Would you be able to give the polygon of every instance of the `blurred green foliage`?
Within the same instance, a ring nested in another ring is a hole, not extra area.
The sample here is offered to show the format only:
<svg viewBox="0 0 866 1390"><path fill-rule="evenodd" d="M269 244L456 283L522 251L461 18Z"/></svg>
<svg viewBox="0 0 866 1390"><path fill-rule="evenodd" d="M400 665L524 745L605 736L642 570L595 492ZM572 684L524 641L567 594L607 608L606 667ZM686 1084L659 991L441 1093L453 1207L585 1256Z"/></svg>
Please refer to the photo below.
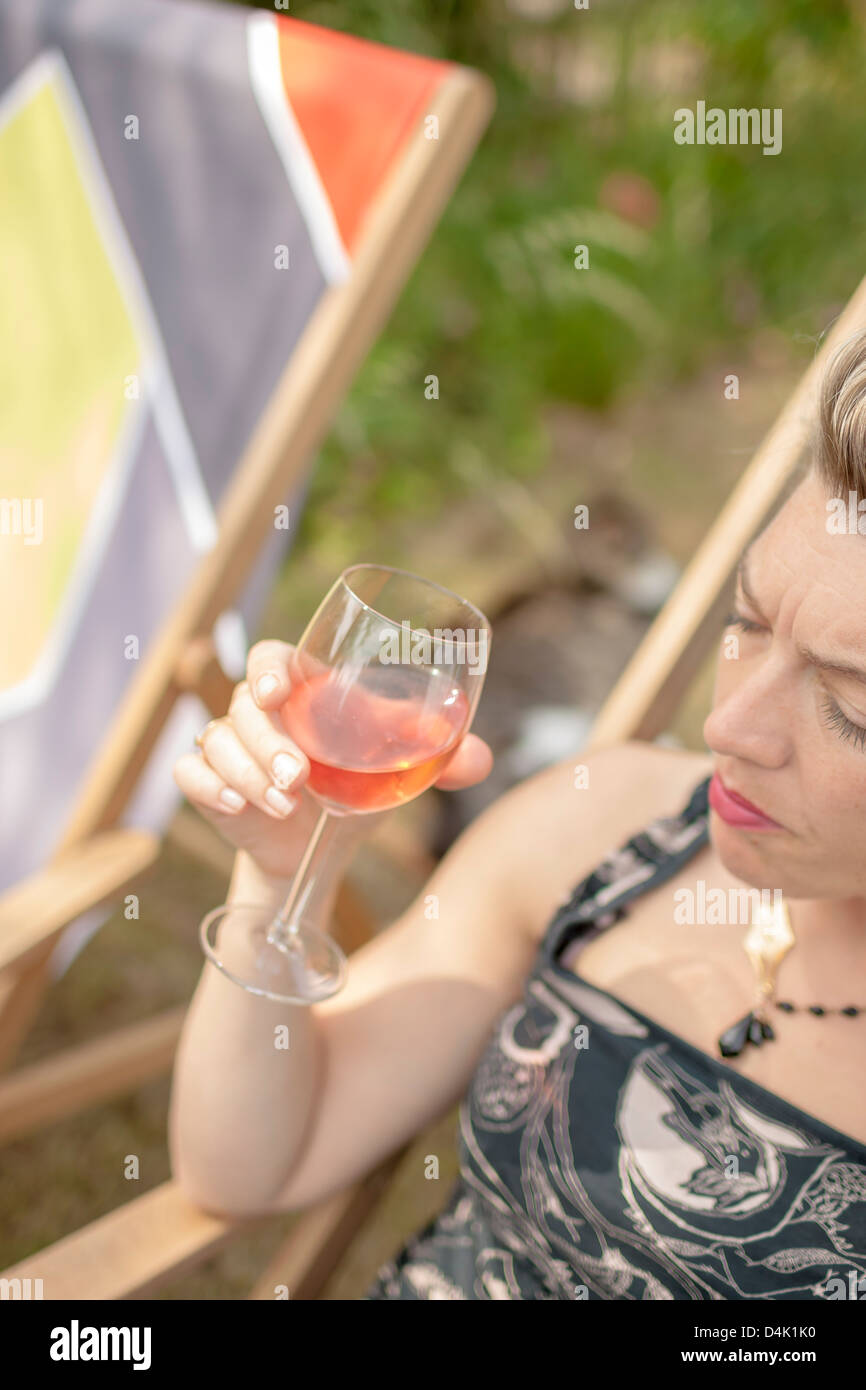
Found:
<svg viewBox="0 0 866 1390"><path fill-rule="evenodd" d="M866 123L860 118L866 19L854 2L792 0L718 0L712 4L591 0L587 11L557 0L326 0L292 0L291 16L424 53L474 64L492 77L499 95L496 115L379 342L344 403L316 471L303 523L308 541L335 519L430 513L465 488L458 464L462 448L475 447L493 468L526 478L544 464L546 446L540 407L553 400L601 410L637 386L670 387L724 349L770 324L807 356L866 270ZM674 110L702 100L709 106L783 109L783 151L766 157L759 146L679 146L673 140ZM590 248L590 270L574 269L574 246ZM424 400L424 377L439 377L440 400Z"/></svg>

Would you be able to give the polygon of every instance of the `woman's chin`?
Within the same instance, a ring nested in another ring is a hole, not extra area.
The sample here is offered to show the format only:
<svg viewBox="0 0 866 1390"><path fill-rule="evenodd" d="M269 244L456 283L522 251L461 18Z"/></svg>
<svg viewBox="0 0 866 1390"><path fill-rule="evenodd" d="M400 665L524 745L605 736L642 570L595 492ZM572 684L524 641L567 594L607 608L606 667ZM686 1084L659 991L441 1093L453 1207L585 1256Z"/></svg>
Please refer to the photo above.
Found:
<svg viewBox="0 0 866 1390"><path fill-rule="evenodd" d="M715 813L711 813L709 838L715 852L725 869L743 883L759 889L780 890L785 897L810 896L808 885L804 884L799 866L784 862L784 857L768 839L762 840L760 833L749 833L726 824Z"/></svg>

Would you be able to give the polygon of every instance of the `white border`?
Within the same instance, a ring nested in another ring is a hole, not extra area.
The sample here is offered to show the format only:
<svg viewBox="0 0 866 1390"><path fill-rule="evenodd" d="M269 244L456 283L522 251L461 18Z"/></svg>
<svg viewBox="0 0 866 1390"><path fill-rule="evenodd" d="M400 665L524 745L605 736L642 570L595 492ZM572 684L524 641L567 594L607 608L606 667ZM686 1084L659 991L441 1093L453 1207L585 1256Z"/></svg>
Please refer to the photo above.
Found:
<svg viewBox="0 0 866 1390"><path fill-rule="evenodd" d="M247 22L247 46L250 83L262 116L284 168L310 236L313 249L323 275L328 283L342 283L351 275L351 261L341 237L331 204L286 93L280 64L279 37L276 17L257 12Z"/></svg>

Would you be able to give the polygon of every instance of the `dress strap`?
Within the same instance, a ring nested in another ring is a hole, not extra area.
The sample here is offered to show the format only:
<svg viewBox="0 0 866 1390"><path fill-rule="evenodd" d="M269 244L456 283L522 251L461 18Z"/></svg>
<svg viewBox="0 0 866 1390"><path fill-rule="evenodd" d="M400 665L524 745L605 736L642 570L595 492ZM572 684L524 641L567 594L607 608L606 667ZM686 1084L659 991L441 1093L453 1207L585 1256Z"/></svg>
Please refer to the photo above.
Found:
<svg viewBox="0 0 866 1390"><path fill-rule="evenodd" d="M695 787L682 811L673 816L657 818L619 847L610 852L576 887L554 915L541 946L548 960L555 960L569 942L579 936L585 945L625 915L625 905L640 894L672 877L708 840L708 790L710 775Z"/></svg>

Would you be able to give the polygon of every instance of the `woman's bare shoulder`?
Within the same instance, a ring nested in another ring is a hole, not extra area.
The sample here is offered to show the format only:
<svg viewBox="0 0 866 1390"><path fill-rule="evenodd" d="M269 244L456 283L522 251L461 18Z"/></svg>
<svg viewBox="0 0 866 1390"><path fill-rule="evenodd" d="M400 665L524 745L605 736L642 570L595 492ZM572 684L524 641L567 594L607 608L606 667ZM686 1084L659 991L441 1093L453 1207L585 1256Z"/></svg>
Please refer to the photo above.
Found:
<svg viewBox="0 0 866 1390"><path fill-rule="evenodd" d="M551 766L511 790L495 804L505 855L519 902L520 915L533 935L542 930L554 910L572 890L606 855L658 817L679 813L697 783L712 772L712 760L709 755L635 740L578 754Z"/></svg>

